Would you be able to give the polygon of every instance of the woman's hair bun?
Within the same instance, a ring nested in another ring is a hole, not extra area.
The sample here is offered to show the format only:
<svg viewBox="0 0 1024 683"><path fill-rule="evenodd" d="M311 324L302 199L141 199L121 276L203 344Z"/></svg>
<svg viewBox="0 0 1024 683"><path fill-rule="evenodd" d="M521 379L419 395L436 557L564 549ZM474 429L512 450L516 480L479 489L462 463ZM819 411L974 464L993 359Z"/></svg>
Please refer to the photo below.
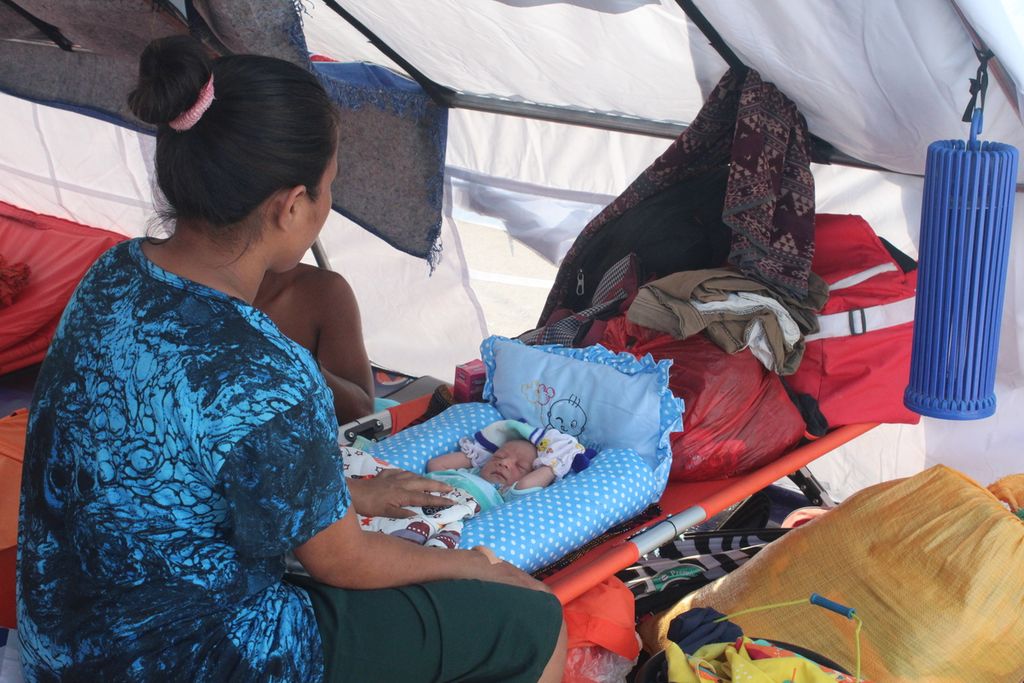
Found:
<svg viewBox="0 0 1024 683"><path fill-rule="evenodd" d="M138 84L128 97L128 104L134 114L142 121L153 124L165 124L193 105L211 73L212 61L201 42L188 36L177 35L154 40L145 49L140 58Z"/></svg>

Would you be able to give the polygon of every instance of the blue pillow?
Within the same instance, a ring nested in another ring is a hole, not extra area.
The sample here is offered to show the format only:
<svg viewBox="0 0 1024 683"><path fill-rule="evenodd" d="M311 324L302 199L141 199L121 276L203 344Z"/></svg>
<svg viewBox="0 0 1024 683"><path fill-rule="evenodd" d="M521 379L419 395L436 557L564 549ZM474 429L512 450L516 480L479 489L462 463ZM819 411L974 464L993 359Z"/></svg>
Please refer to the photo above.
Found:
<svg viewBox="0 0 1024 683"><path fill-rule="evenodd" d="M530 346L498 335L483 340L480 351L488 372L483 398L492 403L504 418L522 419L532 425L552 427L575 436L585 445L599 452L611 448L636 450L660 475L663 468L666 477L671 461L669 433L682 430L683 401L673 396L668 386L670 360L655 361L648 355L639 359L628 353L614 353L599 345L583 348L572 348L555 345Z"/></svg>

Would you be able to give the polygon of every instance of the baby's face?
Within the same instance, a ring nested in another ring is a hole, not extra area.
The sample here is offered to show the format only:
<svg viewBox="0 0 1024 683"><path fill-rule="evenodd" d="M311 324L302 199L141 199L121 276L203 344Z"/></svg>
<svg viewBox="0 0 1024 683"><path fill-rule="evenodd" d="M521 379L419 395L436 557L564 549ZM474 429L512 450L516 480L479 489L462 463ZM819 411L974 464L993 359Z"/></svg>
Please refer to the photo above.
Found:
<svg viewBox="0 0 1024 683"><path fill-rule="evenodd" d="M518 481L533 468L533 464L537 456L537 450L530 442L523 440L515 440L507 443L498 449L493 455L482 467L480 471L480 476L487 481L505 486L510 486Z"/></svg>

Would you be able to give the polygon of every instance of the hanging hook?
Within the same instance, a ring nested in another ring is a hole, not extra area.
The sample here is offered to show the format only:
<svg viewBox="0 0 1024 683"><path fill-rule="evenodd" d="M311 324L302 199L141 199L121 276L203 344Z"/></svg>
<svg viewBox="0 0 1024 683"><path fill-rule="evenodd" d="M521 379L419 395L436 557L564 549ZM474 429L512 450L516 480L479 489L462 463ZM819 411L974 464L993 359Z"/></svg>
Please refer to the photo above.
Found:
<svg viewBox="0 0 1024 683"><path fill-rule="evenodd" d="M991 51L974 49L979 62L975 78L970 79L970 93L971 97L961 121L970 123L970 146L973 148L977 146L977 136L983 131L983 113L988 83L988 61L995 55Z"/></svg>

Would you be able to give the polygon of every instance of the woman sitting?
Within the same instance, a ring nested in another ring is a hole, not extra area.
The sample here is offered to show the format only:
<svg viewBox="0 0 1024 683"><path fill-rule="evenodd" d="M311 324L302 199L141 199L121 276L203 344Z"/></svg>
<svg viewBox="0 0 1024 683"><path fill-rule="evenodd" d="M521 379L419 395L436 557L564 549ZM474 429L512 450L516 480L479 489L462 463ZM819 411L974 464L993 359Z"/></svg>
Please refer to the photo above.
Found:
<svg viewBox="0 0 1024 683"><path fill-rule="evenodd" d="M21 501L18 611L22 661L27 679L103 681L558 681L564 660L565 639L559 604L539 583L505 562L492 562L485 552L429 548L359 530L355 514L389 514L396 505L423 504L448 487L410 475L369 480L350 490L342 474L332 398L314 358L251 305L266 273L291 271L316 238L330 209L339 133L337 116L323 88L310 72L278 59L237 54L211 60L201 44L184 36L155 40L141 56L139 85L128 100L140 119L158 125L155 169L175 227L168 240L130 240L106 252L82 280L62 319L39 375L28 425ZM312 578L284 577L284 556L292 550Z"/></svg>

